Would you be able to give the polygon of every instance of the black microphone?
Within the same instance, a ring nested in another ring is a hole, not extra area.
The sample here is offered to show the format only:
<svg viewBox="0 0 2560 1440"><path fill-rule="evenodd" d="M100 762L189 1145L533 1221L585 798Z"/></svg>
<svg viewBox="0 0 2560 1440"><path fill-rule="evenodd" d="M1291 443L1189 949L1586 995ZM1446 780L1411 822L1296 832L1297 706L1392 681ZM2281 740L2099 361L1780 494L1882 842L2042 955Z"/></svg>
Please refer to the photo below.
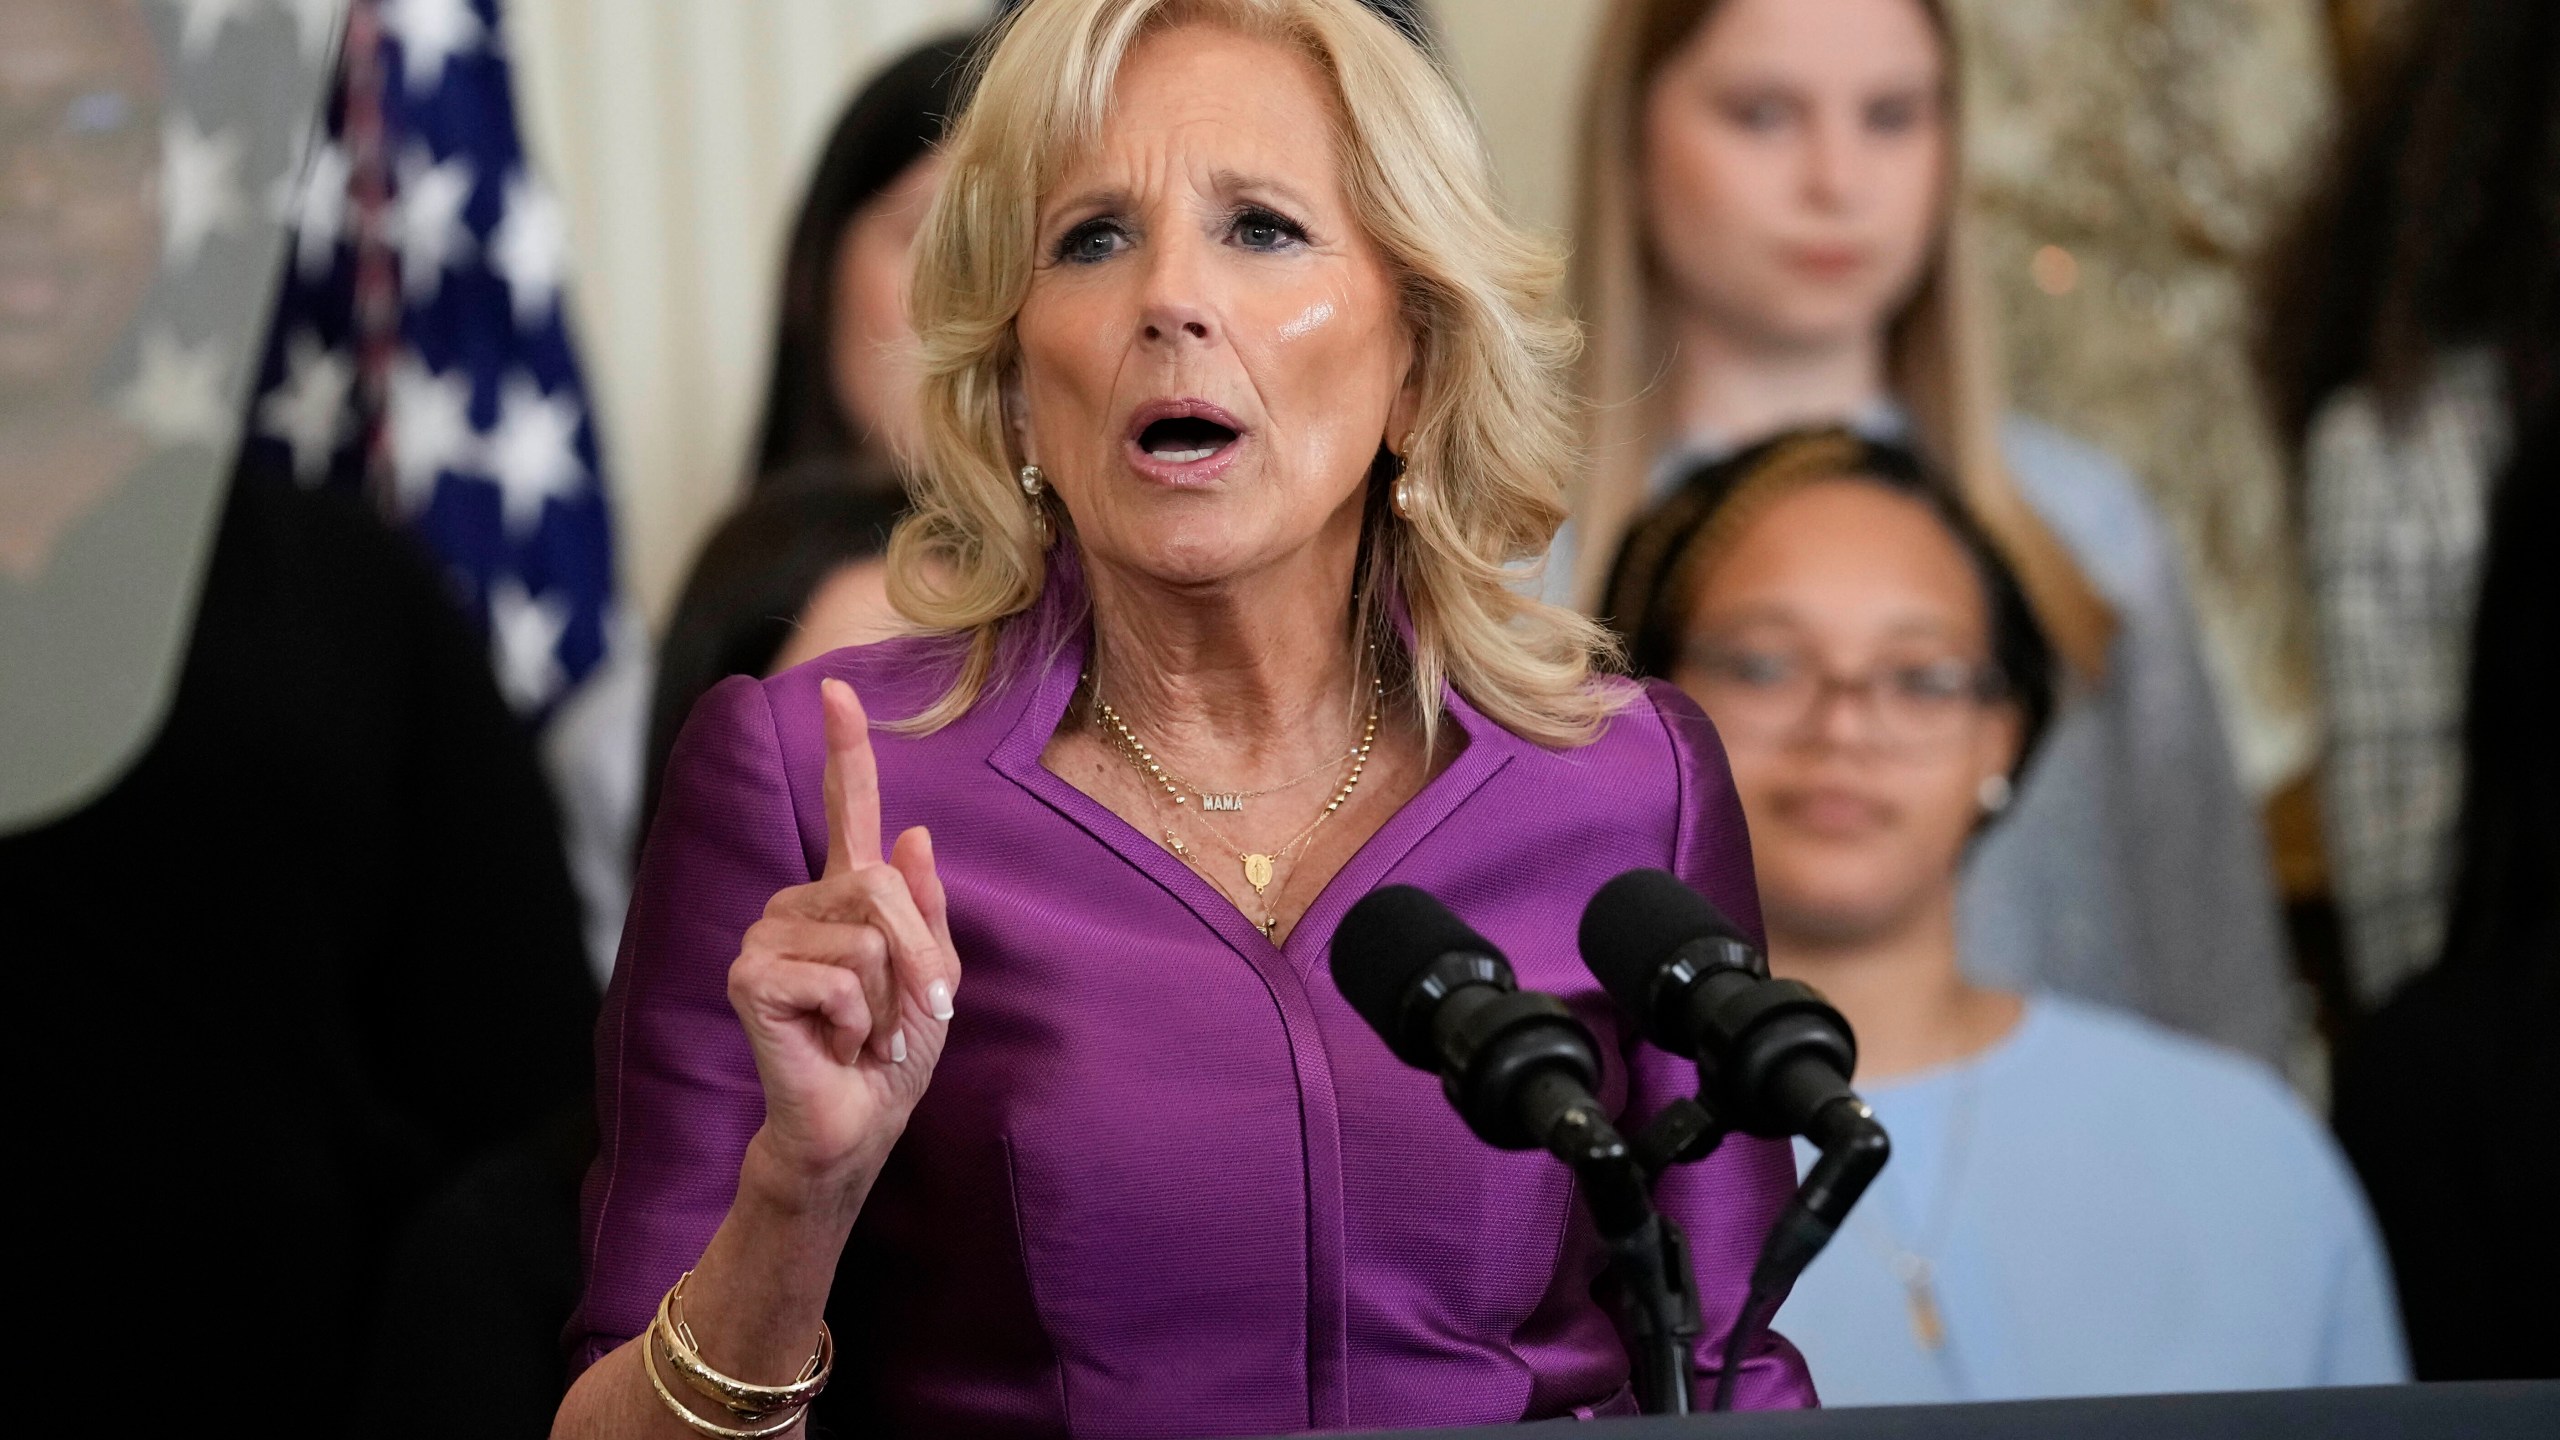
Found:
<svg viewBox="0 0 2560 1440"><path fill-rule="evenodd" d="M1625 1148L1593 1094L1600 1077L1597 1046L1586 1029L1555 996L1520 989L1502 953L1432 896L1412 886L1389 886L1373 891L1350 908L1332 939L1329 962L1337 985L1350 1004L1404 1062L1441 1076L1447 1097L1476 1135L1502 1149L1548 1149L1574 1163L1586 1159L1595 1143Z"/></svg>
<svg viewBox="0 0 2560 1440"><path fill-rule="evenodd" d="M1856 1056L1854 1036L1844 1017L1808 985L1769 977L1765 961L1730 920L1673 874L1640 869L1617 876L1593 897L1579 925L1578 947L1596 979L1660 1047L1697 1061L1702 1103L1719 1124L1765 1138L1805 1135L1823 1152L1767 1235L1753 1270L1748 1296L1728 1336L1712 1409L1729 1409L1740 1366L1803 1270L1823 1249L1890 1156L1890 1138L1850 1087Z"/></svg>
<svg viewBox="0 0 2560 1440"><path fill-rule="evenodd" d="M1408 885L1375 889L1349 909L1332 939L1329 962L1338 987L1355 1010L1407 1064L1440 1074L1446 1096L1478 1137L1501 1149L1546 1149L1571 1167L1611 1257L1593 1291L1611 1307L1630 1353L1631 1383L1645 1413L1689 1413L1694 1344L1703 1327L1686 1238L1675 1223L1653 1209L1647 1171L1592 1094L1600 1079L1598 1049L1588 1030L1555 996L1520 990L1502 953L1432 896Z"/></svg>
<svg viewBox="0 0 2560 1440"><path fill-rule="evenodd" d="M1642 1024L1646 1036L1663 1049L1698 1061L1703 1100L1723 1124L1759 1137L1813 1136L1828 1106L1855 1098L1849 1085L1856 1058L1854 1037L1844 1018L1815 991L1799 982L1769 979L1765 961L1731 921L1672 873L1659 870L1634 870L1613 879L1592 898L1581 920L1577 942L1586 964L1612 997Z"/></svg>

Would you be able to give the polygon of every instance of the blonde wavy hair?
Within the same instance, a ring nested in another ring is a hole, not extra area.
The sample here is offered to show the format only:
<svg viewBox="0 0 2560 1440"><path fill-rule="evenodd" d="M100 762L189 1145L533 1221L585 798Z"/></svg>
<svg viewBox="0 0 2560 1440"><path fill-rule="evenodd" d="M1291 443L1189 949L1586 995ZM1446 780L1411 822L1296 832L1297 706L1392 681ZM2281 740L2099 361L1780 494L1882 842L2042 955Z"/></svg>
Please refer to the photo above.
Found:
<svg viewBox="0 0 2560 1440"><path fill-rule="evenodd" d="M950 688L906 727L926 731L957 719L998 681L1005 630L1042 595L1055 543L1073 545L1071 518L1025 503L1004 404L1007 377L1019 358L1013 326L1033 280L1039 200L1100 137L1120 66L1143 37L1181 24L1212 24L1298 48L1331 80L1336 106L1335 142L1353 208L1395 275L1416 350L1420 401L1406 463L1427 498L1410 521L1396 519L1373 483L1352 611L1427 735L1435 735L1444 681L1495 722L1536 743L1565 748L1591 739L1624 697L1602 674L1615 642L1586 618L1521 594L1522 565L1541 558L1563 518L1576 431L1567 382L1579 334L1554 306L1562 260L1503 214L1473 119L1433 59L1357 0L1028 0L980 50L972 98L947 139L948 177L918 239L911 305L923 352L921 463L912 483L913 509L890 545L890 594L902 613L963 649ZM1411 619L1410 647L1393 642L1398 598Z"/></svg>
<svg viewBox="0 0 2560 1440"><path fill-rule="evenodd" d="M1587 77L1578 159L1571 299L1590 337L1576 381L1586 401L1585 471L1575 507L1579 551L1573 590L1596 603L1621 539L1646 506L1650 470L1679 433L1666 384L1676 358L1667 320L1678 307L1649 248L1642 180L1643 114L1659 73L1714 17L1724 0L1612 0L1601 23ZM2117 617L2066 548L2020 494L2002 456L2000 431L2006 404L1997 336L1971 254L1973 242L1956 192L1962 177L1960 54L1945 0L1915 0L1936 32L1947 71L1948 194L1941 199L1941 232L1921 282L1886 328L1889 380L1907 407L1918 444L1955 479L1969 508L1999 544L2057 647L2087 676L2103 675Z"/></svg>

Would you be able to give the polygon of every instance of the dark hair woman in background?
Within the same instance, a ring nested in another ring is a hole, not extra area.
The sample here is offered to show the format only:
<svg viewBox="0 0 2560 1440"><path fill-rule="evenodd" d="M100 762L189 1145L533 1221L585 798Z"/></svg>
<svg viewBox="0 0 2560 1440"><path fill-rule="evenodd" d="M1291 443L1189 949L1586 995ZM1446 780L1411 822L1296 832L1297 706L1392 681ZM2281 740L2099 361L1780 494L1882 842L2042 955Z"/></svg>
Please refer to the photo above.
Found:
<svg viewBox="0 0 2560 1440"><path fill-rule="evenodd" d="M785 250L774 356L747 497L722 520L698 551L661 645L649 713L640 834L645 839L666 757L695 700L729 674L762 675L833 647L879 638L893 622L881 562L888 529L904 506L899 457L912 452L916 434L917 342L905 309L910 246L940 184L944 164L935 147L958 106L973 34L936 38L893 60L854 96L821 151ZM795 634L829 638L815 650L793 649Z"/></svg>
<svg viewBox="0 0 2560 1440"><path fill-rule="evenodd" d="M2551 746L2549 696L2560 688L2560 589L2551 557L2560 552L2560 406L2546 404L2492 493L2462 727L2463 801L2456 826L2446 943L2439 963L2404 987L2350 1039L2338 1060L2334 1121L2371 1194L2392 1253L2418 1375L2426 1379L2560 1378L2560 1323L2550 1303L2560 1270L2552 1197L2560 1192L2560 1160L2547 1138L2560 1093L2560 758Z"/></svg>
<svg viewBox="0 0 2560 1440"><path fill-rule="evenodd" d="M1786 1323L1834 1405L2387 1382L2405 1373L2380 1244L2337 1148L2267 1066L2134 1016L2034 986L2010 988L1975 979L1957 923L1965 855L1998 825L2056 707L2057 663L2015 572L1953 487L1907 450L1838 431L1796 432L1693 471L1629 532L1607 596L1639 673L1675 680L1716 722L1749 826L1772 967L1818 987L1851 1019L1860 1040L1858 1084L1894 1135L1894 1162L1786 1303Z"/></svg>
<svg viewBox="0 0 2560 1440"><path fill-rule="evenodd" d="M2446 0L2405 9L2400 43L2371 67L2327 176L2272 252L2263 359L2280 432L2302 445L2302 506L2320 642L2328 740L2321 799L2354 999L2369 1009L2436 960L2444 943L2456 817L2462 796L2462 698L2492 483L2534 412L2549 405L2560 382L2560 9L2545 0Z"/></svg>
<svg viewBox="0 0 2560 1440"><path fill-rule="evenodd" d="M894 612L887 602L885 553L890 530L905 507L895 474L884 462L864 461L848 467L817 460L772 477L728 515L705 542L693 565L661 645L649 721L642 835L656 807L660 775L685 719L699 697L731 675L765 676L830 650L882 638L894 628Z"/></svg>
<svg viewBox="0 0 2560 1440"><path fill-rule="evenodd" d="M2548 0L2447 0L2408 10L2399 42L2369 72L2329 172L2271 256L2264 361L2280 424L2303 444L2302 503L2320 634L2329 739L2322 804L2355 997L2379 1009L2346 1036L2336 1064L2335 1123L2371 1194L2394 1260L2416 1373L2426 1379L2560 1376L2560 1327L2548 1300L2560 1272L2550 1207L2560 1165L2540 1138L2560 1104L2560 937L2554 826L2560 803L2545 698L2555 682L2554 498L2560 479L2560 12Z"/></svg>
<svg viewBox="0 0 2560 1440"><path fill-rule="evenodd" d="M940 182L942 163L935 151L947 119L958 109L973 34L958 34L921 44L880 71L851 101L824 146L791 231L784 259L776 344L751 475L756 484L817 464L891 459L912 445L916 375L914 337L904 309L909 249ZM894 471L876 466L863 473L874 487L894 482Z"/></svg>

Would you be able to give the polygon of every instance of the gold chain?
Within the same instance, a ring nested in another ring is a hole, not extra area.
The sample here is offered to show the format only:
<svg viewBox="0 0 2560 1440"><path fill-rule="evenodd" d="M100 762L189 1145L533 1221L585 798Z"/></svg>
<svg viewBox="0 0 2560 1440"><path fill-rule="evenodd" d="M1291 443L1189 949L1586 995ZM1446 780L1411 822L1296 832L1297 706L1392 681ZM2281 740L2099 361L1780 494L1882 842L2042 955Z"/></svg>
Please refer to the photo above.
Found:
<svg viewBox="0 0 2560 1440"><path fill-rule="evenodd" d="M1268 939L1275 936L1279 919L1266 897L1281 864L1294 864L1296 853L1357 789L1374 742L1383 707L1383 681L1377 681L1373 693L1373 703L1359 743L1347 754L1348 772L1326 804L1298 835L1273 852L1255 852L1240 846L1203 810L1192 811L1236 858L1264 913L1258 924ZM1185 784L1168 771L1102 696L1096 683L1093 698L1097 716L1104 724L1106 737L1141 774L1153 781L1177 816L1188 810ZM1167 847L1181 859L1193 860L1192 852L1173 828L1162 831Z"/></svg>
<svg viewBox="0 0 2560 1440"><path fill-rule="evenodd" d="M1151 777L1163 781L1172 781L1199 801L1198 813L1221 811L1241 813L1245 807L1245 802L1292 790L1343 764L1353 752L1330 757L1296 777L1258 790L1242 791L1211 791L1158 764L1151 771ZM1115 726L1120 725L1115 714L1111 721Z"/></svg>

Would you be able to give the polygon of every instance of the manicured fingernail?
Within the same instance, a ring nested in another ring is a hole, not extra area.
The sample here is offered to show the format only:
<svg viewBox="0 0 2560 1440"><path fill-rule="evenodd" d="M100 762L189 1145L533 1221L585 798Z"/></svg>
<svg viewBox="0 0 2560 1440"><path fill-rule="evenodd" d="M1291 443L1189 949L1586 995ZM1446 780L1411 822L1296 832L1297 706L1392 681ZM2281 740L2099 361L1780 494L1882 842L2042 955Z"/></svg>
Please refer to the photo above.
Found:
<svg viewBox="0 0 2560 1440"><path fill-rule="evenodd" d="M927 999L930 1011L937 1020L948 1021L955 1015L951 988L946 981L936 980L928 985Z"/></svg>
<svg viewBox="0 0 2560 1440"><path fill-rule="evenodd" d="M902 1028L893 1032L890 1048L892 1062L903 1064L907 1058L907 1045Z"/></svg>

